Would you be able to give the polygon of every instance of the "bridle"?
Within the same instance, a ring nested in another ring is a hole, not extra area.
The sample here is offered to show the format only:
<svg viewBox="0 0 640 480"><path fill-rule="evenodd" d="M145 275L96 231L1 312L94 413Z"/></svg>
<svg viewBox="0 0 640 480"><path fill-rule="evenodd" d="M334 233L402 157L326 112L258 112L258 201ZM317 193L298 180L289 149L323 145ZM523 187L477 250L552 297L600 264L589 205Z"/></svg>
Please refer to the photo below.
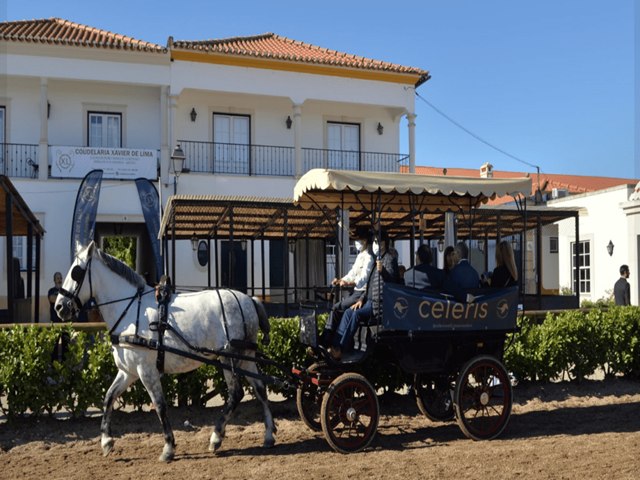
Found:
<svg viewBox="0 0 640 480"><path fill-rule="evenodd" d="M64 297L72 301L77 308L73 313L76 314L83 310L87 310L98 307L97 303L93 294L91 275L91 270L90 268L93 257L90 256L86 265L84 268L79 265L74 266L71 272L71 277L76 283L76 285L72 292L69 291L61 287L58 292ZM83 304L78 295L84 283L85 278L87 278L87 272L89 273L88 277L89 281L90 296L86 304Z"/></svg>
<svg viewBox="0 0 640 480"><path fill-rule="evenodd" d="M71 272L71 278L77 283L72 292L60 287L59 293L64 297L71 301L78 308L71 312L75 315L84 310L87 311L95 309L99 311L99 307L103 305L107 305L124 301L129 300L129 302L120 316L113 326L108 332L111 336L120 322L125 316L136 299L138 299L138 315L136 319L136 331L137 333L142 296L145 295L144 287L139 287L136 293L132 296L118 299L98 304L93 294L91 271L91 263L94 257L90 255L86 265L84 268L79 265L74 266ZM89 299L83 304L78 295L87 277L89 282ZM149 290L146 294L155 291Z"/></svg>

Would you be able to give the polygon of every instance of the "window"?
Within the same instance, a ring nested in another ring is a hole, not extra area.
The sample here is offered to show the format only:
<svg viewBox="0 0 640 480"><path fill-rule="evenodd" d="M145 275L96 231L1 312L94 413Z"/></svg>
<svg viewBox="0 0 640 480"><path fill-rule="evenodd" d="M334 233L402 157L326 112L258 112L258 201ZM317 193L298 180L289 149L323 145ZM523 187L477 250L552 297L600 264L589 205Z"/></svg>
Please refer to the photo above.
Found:
<svg viewBox="0 0 640 480"><path fill-rule="evenodd" d="M558 252L558 237L550 237L549 242L549 253L553 253L557 254Z"/></svg>
<svg viewBox="0 0 640 480"><path fill-rule="evenodd" d="M88 146L93 147L111 147L120 148L122 145L122 114L118 113L96 112L88 112Z"/></svg>
<svg viewBox="0 0 640 480"><path fill-rule="evenodd" d="M20 271L27 271L27 236L13 236L13 253L14 257L18 258L20 265ZM35 246L35 238L32 245L32 269L35 270L36 263Z"/></svg>
<svg viewBox="0 0 640 480"><path fill-rule="evenodd" d="M327 143L329 151L329 157L328 162L329 168L356 170L360 169L359 159L360 147L360 125L355 124L328 122L327 127Z"/></svg>
<svg viewBox="0 0 640 480"><path fill-rule="evenodd" d="M577 268L579 291L580 294L591 292L591 284L590 279L591 275L590 270L590 241L582 241L577 244L573 241L571 245L572 251L571 260L572 272L576 272ZM578 263L576 264L576 253Z"/></svg>
<svg viewBox="0 0 640 480"><path fill-rule="evenodd" d="M250 117L245 115L214 114L213 119L214 163L211 167L211 172L249 174L250 144Z"/></svg>

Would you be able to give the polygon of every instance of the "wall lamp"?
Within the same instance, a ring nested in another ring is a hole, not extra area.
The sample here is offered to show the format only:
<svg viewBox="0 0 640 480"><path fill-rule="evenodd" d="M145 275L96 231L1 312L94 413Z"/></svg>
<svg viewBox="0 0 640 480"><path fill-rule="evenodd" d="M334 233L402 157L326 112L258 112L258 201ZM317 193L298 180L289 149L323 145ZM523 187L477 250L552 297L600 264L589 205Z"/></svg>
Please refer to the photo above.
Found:
<svg viewBox="0 0 640 480"><path fill-rule="evenodd" d="M190 118L192 122L195 122L197 117L197 113L195 109L195 107L193 107L190 113Z"/></svg>
<svg viewBox="0 0 640 480"><path fill-rule="evenodd" d="M51 105L49 101L47 101L47 118L50 118L51 110Z"/></svg>
<svg viewBox="0 0 640 480"><path fill-rule="evenodd" d="M482 239L478 239L480 240L477 240L477 246L479 251L483 253L484 253L485 243L486 242Z"/></svg>
<svg viewBox="0 0 640 480"><path fill-rule="evenodd" d="M611 240L610 240L607 246L606 247L607 251L610 256L612 256L614 249L614 245Z"/></svg>
<svg viewBox="0 0 640 480"><path fill-rule="evenodd" d="M198 238L195 232L194 232L191 237L190 240L193 252L194 250L195 252L198 248L199 239Z"/></svg>
<svg viewBox="0 0 640 480"><path fill-rule="evenodd" d="M286 124L287 129L291 129L292 125L292 120L290 116L287 116L287 118L285 122Z"/></svg>
<svg viewBox="0 0 640 480"><path fill-rule="evenodd" d="M443 239L439 239L437 243L437 247L439 252L443 252L444 250L444 241Z"/></svg>
<svg viewBox="0 0 640 480"><path fill-rule="evenodd" d="M376 128L379 135L382 135L384 130L384 129L383 125L379 122Z"/></svg>

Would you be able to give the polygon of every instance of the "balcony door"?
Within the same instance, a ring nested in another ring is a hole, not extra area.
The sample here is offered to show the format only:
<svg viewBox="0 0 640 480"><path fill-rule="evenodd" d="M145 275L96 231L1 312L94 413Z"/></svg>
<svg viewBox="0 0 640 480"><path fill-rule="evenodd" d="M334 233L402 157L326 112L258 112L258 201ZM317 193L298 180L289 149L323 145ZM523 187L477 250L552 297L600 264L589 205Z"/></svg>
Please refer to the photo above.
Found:
<svg viewBox="0 0 640 480"><path fill-rule="evenodd" d="M213 134L214 150L212 170L215 173L226 173L251 174L250 167L250 117L245 115L213 114Z"/></svg>
<svg viewBox="0 0 640 480"><path fill-rule="evenodd" d="M328 122L327 127L328 163L328 168L338 169L359 170L360 138L360 124Z"/></svg>
<svg viewBox="0 0 640 480"><path fill-rule="evenodd" d="M88 146L93 147L107 147L120 148L122 145L122 115L119 113L95 112L88 112Z"/></svg>

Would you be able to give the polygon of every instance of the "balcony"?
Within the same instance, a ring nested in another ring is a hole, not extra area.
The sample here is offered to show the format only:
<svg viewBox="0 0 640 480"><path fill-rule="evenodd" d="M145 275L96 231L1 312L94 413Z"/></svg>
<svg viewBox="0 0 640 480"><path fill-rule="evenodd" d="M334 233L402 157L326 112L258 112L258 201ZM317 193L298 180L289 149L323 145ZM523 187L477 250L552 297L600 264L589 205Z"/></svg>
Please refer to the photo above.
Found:
<svg viewBox="0 0 640 480"><path fill-rule="evenodd" d="M295 147L236 144L178 140L186 156L185 167L192 172L198 172L218 174L232 174L256 176L264 175L275 176L295 176ZM302 148L302 167L304 172L314 168L324 168L365 171L399 172L401 166L408 165L408 155L386 153Z"/></svg>
<svg viewBox="0 0 640 480"><path fill-rule="evenodd" d="M38 145L28 144L4 143L0 143L0 173L9 177L34 178L38 178Z"/></svg>

